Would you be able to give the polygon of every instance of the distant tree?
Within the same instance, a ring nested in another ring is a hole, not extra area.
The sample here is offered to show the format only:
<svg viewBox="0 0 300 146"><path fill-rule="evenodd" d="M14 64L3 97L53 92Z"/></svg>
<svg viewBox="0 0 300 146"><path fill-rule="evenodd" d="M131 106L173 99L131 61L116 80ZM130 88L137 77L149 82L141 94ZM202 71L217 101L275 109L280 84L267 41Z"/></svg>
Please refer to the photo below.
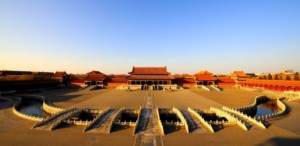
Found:
<svg viewBox="0 0 300 146"><path fill-rule="evenodd" d="M267 78L267 76L265 75L263 75L263 79L266 80Z"/></svg>
<svg viewBox="0 0 300 146"><path fill-rule="evenodd" d="M258 79L262 80L262 79L261 75Z"/></svg>
<svg viewBox="0 0 300 146"><path fill-rule="evenodd" d="M290 76L288 74L286 77L286 80L291 80Z"/></svg>
<svg viewBox="0 0 300 146"><path fill-rule="evenodd" d="M274 80L279 80L278 74L275 74Z"/></svg>
<svg viewBox="0 0 300 146"><path fill-rule="evenodd" d="M107 76L111 78L114 78L116 76L113 74L108 74Z"/></svg>
<svg viewBox="0 0 300 146"><path fill-rule="evenodd" d="M269 73L267 78L268 80L272 80L272 75Z"/></svg>
<svg viewBox="0 0 300 146"><path fill-rule="evenodd" d="M283 80L283 77L281 76L279 76L279 80Z"/></svg>
<svg viewBox="0 0 300 146"><path fill-rule="evenodd" d="M292 79L298 81L299 79L299 75L297 71L294 76L294 79Z"/></svg>
<svg viewBox="0 0 300 146"><path fill-rule="evenodd" d="M189 77L190 75L186 73L184 73L183 72L182 77Z"/></svg>

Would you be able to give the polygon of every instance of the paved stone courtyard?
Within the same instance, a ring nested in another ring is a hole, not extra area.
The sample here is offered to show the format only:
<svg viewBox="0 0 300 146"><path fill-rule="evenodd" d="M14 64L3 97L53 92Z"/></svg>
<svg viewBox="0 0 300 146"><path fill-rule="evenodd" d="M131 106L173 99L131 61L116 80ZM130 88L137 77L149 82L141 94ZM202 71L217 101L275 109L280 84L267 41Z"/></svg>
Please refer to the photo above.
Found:
<svg viewBox="0 0 300 146"><path fill-rule="evenodd" d="M242 130L237 126L230 126L214 133L206 133L188 134L182 130L173 132L163 136L154 136L153 131L148 131L141 134L132 135L132 128L115 131L110 134L86 133L82 133L83 126L62 127L51 132L35 130L30 129L35 122L22 119L16 116L12 112L13 101L4 101L0 100L0 123L0 145L92 145L280 145L288 143L291 145L298 145L300 142L300 126L298 123L298 117L300 113L300 106L299 102L286 102L291 110L289 114L283 117L269 121L271 125L267 130L255 130L246 132ZM120 90L108 89L89 91L80 91L76 89L60 89L58 90L48 90L36 93L48 97L57 106L64 107L68 107L72 106L104 109L108 107L117 108L125 107L137 109L141 106L152 108L157 106L163 108L170 108L174 107L186 109L190 107L202 110L209 109L210 106L219 107L223 105L231 107L239 107L253 103L254 97L262 93L236 90L226 90L222 92L209 92L198 90L162 91L131 91L131 92Z"/></svg>

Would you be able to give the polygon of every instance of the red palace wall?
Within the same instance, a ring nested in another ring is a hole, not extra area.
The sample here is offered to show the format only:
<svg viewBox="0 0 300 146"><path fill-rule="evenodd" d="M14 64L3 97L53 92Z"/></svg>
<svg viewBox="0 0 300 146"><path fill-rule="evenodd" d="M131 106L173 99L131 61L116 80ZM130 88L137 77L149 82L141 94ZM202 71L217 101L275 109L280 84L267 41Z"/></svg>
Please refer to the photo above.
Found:
<svg viewBox="0 0 300 146"><path fill-rule="evenodd" d="M244 87L255 88L262 88L267 90L280 91L300 91L300 81L291 81L273 80L248 80L250 81L240 82L239 84Z"/></svg>

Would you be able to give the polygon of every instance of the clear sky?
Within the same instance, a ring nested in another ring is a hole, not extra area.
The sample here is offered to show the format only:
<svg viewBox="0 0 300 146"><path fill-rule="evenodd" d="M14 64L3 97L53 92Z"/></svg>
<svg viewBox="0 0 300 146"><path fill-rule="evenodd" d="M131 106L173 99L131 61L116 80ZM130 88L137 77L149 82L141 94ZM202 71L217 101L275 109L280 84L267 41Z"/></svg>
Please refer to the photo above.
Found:
<svg viewBox="0 0 300 146"><path fill-rule="evenodd" d="M132 66L167 66L170 73L195 73L201 70L208 70L214 73L221 73L228 74L234 70L243 70L247 72L275 72L290 68L300 72L300 0L180 0L59 0L0 0L0 69L11 70L53 71L60 70L65 70L69 73L85 73L95 69L108 74L113 73L119 74L131 72Z"/></svg>

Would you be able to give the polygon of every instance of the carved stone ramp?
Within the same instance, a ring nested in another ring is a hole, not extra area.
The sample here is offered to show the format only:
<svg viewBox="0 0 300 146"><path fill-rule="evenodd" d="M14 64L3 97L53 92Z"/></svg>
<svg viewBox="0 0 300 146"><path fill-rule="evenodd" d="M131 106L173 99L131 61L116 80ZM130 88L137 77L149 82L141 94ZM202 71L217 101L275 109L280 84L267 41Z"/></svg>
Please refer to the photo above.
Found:
<svg viewBox="0 0 300 146"><path fill-rule="evenodd" d="M136 131L135 139L133 145L134 146L159 146L163 145L163 141L161 136L159 135L163 135L160 130L159 128L158 121L158 116L156 112L154 110L152 92L150 91L148 91L145 96L144 107L145 107L141 112L141 116L138 124L136 125L138 126Z"/></svg>
<svg viewBox="0 0 300 146"><path fill-rule="evenodd" d="M157 113L152 110L151 111L150 117L148 121L148 122L145 127L147 128L143 131L140 131L140 132L136 134L133 146L162 146L164 145L162 137L158 125L156 116L158 116L155 114Z"/></svg>
<svg viewBox="0 0 300 146"><path fill-rule="evenodd" d="M140 115L140 119L138 123L137 124L138 128L137 126L136 134L151 135L155 136L162 135L160 132L159 127L157 121L158 120L157 117L158 116L154 110L153 101L152 92L148 91L145 96L145 99L144 104L145 108L143 108Z"/></svg>
<svg viewBox="0 0 300 146"><path fill-rule="evenodd" d="M77 115L77 116L84 110L86 109L83 109L79 108L81 109L76 109L76 110L69 113L65 115L60 118L54 123L50 129L53 130L59 126L60 126L60 124L64 121L69 119Z"/></svg>
<svg viewBox="0 0 300 146"><path fill-rule="evenodd" d="M107 133L107 131L109 131L110 126L109 126L112 120L113 120L113 117L116 113L117 115L118 109L109 109L108 111L98 118L98 120L89 128L90 130L86 132L97 133Z"/></svg>
<svg viewBox="0 0 300 146"><path fill-rule="evenodd" d="M137 125L136 134L140 134L147 133L147 131L151 131L153 128L153 116L152 111L153 113L152 109L148 108L143 108L141 112L140 119L139 123Z"/></svg>
<svg viewBox="0 0 300 146"><path fill-rule="evenodd" d="M33 127L34 129L38 129L47 130L47 128L46 127L53 124L57 119L66 114L75 110L77 109L75 108L71 108L67 109L50 117L43 121L39 122L36 123ZM48 129L50 129L49 127ZM43 127L45 128L42 128Z"/></svg>
<svg viewBox="0 0 300 146"><path fill-rule="evenodd" d="M56 126L58 126L57 124L63 120L67 119L67 118L72 116L82 111L83 109L74 108L70 108L70 109L65 110L57 114L52 116L45 120L41 122L36 123L33 127L34 129L41 130L49 130L49 131L53 130ZM54 125L55 127L53 127Z"/></svg>
<svg viewBox="0 0 300 146"><path fill-rule="evenodd" d="M99 113L98 114L84 129L83 132L85 132L95 127L94 126L94 125L99 123L100 118L111 109L109 107L103 110Z"/></svg>
<svg viewBox="0 0 300 146"><path fill-rule="evenodd" d="M197 119L194 115L189 113L188 111L184 109L180 109L180 111L185 118L187 122L189 129L190 129L190 133L194 134L201 133L210 133L210 131Z"/></svg>

